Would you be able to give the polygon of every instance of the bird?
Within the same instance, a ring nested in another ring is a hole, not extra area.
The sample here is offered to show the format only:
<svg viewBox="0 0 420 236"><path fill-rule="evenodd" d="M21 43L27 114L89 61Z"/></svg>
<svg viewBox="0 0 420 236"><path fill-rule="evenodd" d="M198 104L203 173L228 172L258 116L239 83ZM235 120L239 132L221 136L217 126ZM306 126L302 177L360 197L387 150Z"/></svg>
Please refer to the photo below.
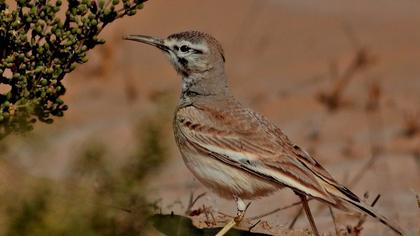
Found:
<svg viewBox="0 0 420 236"><path fill-rule="evenodd" d="M320 235L308 205L308 199L313 198L342 210L360 212L371 216L399 235L403 235L403 231L398 225L379 213L372 207L363 202L358 196L334 179L330 173L315 159L302 148L291 141L281 129L262 115L243 105L232 95L225 70L225 55L221 44L210 34L199 31L187 31L172 34L163 38L135 34L124 36L123 39L134 41L154 46L164 53L182 79L182 89L173 120L174 137L181 155L187 167L202 184L224 198L234 200L237 206L236 216L216 235L222 235L243 219L247 206L244 201L264 197L283 188L289 188L299 197L314 235Z"/></svg>

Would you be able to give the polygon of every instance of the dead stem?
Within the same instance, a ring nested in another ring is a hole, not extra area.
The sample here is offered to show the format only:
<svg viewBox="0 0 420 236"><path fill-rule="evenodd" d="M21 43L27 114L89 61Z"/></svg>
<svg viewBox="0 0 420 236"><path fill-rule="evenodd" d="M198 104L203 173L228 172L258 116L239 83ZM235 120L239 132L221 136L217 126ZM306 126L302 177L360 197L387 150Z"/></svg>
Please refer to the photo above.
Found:
<svg viewBox="0 0 420 236"><path fill-rule="evenodd" d="M355 54L351 62L344 71L341 75L337 71L335 62L331 64L335 68L331 69L331 73L333 77L335 82L332 87L331 91L325 92L325 91L318 94L318 100L327 107L329 111L334 111L338 109L343 103L342 98L344 91L356 74L361 72L369 67L374 64L377 59L373 56L368 48L364 46L361 46L356 49Z"/></svg>
<svg viewBox="0 0 420 236"><path fill-rule="evenodd" d="M251 230L257 226L261 221L261 219L258 220L258 221L249 227L248 231L251 232Z"/></svg>
<svg viewBox="0 0 420 236"><path fill-rule="evenodd" d="M297 221L299 217L300 217L303 212L303 207L300 207L297 213L289 225L288 229L293 229L295 224Z"/></svg>
<svg viewBox="0 0 420 236"><path fill-rule="evenodd" d="M278 208L266 213L252 217L248 218L251 220L253 220L265 217L271 215L280 211L284 210L300 205L301 203L300 201L290 204L283 207ZM312 198L308 198L308 201L312 200Z"/></svg>
<svg viewBox="0 0 420 236"><path fill-rule="evenodd" d="M331 207L329 205L328 209L329 207L329 211L332 218L336 234L336 236L339 236L339 231L336 221L335 215Z"/></svg>
<svg viewBox="0 0 420 236"><path fill-rule="evenodd" d="M194 198L194 194L192 191L190 194L189 202L188 200L188 205L185 212L186 215L190 215L193 211L192 208L198 200L207 194L206 192L200 194Z"/></svg>

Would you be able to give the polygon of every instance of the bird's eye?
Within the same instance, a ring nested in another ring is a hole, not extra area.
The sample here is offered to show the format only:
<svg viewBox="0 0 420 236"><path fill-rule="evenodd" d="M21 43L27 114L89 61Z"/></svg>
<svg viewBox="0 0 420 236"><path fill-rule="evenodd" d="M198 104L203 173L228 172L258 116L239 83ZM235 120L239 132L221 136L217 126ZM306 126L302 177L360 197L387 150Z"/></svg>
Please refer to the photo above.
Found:
<svg viewBox="0 0 420 236"><path fill-rule="evenodd" d="M174 50L178 51L179 49L179 47L175 45L173 48L174 48Z"/></svg>
<svg viewBox="0 0 420 236"><path fill-rule="evenodd" d="M181 52L185 52L189 51L190 48L188 46L184 45L180 47Z"/></svg>

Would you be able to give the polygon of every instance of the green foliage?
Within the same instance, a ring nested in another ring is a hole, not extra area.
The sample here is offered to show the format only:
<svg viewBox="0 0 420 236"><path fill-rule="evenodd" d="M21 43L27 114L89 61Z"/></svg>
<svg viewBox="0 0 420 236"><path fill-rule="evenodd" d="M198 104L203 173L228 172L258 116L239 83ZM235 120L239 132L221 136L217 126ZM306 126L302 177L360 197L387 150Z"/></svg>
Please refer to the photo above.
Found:
<svg viewBox="0 0 420 236"><path fill-rule="evenodd" d="M28 235L40 236L45 235L85 235L90 236L123 235L144 235L148 230L146 222L150 212L155 209L154 204L150 204L145 197L147 185L145 177L157 169L165 158L168 139L160 127L158 121L150 119L142 122L136 130L136 147L133 151L116 156L112 156L106 146L94 140L90 141L80 153L76 154L76 158L72 163L67 176L61 180L49 180L30 177L30 181L17 181L19 187L10 191L0 185L0 200L2 204L0 208L0 216L7 219L0 230L0 234L9 236Z"/></svg>
<svg viewBox="0 0 420 236"><path fill-rule="evenodd" d="M52 123L54 117L61 117L68 108L61 98L66 90L62 83L66 74L74 70L77 64L85 63L87 59L87 52L99 44L103 44L104 40L97 37L104 27L115 20L126 15L134 15L137 9L142 8L144 0L72 0L66 1L58 0L54 1L48 0L16 0L17 7L13 9L4 0L0 0L0 83L1 87L0 98L0 139L12 132L22 132L32 129L32 123L38 120L48 123ZM59 15L66 15L63 19Z"/></svg>
<svg viewBox="0 0 420 236"><path fill-rule="evenodd" d="M6 234L7 236L11 236L30 235L30 233L35 227L38 231L44 229L45 225L43 221L43 217L47 211L48 199L48 190L41 187L30 199L26 199L21 202L21 205L18 205L17 209L10 208L8 214L11 219L10 225Z"/></svg>
<svg viewBox="0 0 420 236"><path fill-rule="evenodd" d="M143 133L138 133L138 139L140 142L137 146L138 148L131 158L132 162L127 167L127 173L131 173L132 176L126 180L131 181L138 181L144 178L147 173L157 167L162 162L162 158L166 155L166 149L163 145L162 147L161 136L158 134L161 133L161 128L158 124L154 124L150 120L149 125L142 127L137 128Z"/></svg>

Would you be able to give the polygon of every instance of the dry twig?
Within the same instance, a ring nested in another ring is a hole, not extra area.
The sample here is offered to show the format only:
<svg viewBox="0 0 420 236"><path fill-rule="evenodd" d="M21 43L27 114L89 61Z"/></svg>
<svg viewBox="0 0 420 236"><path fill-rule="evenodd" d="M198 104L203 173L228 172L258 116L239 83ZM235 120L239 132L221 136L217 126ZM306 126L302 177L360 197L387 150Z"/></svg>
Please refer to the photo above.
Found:
<svg viewBox="0 0 420 236"><path fill-rule="evenodd" d="M257 226L261 221L261 219L258 220L258 221L249 227L249 232L251 232L251 230Z"/></svg>
<svg viewBox="0 0 420 236"><path fill-rule="evenodd" d="M252 217L248 218L251 220L255 220L258 219L271 215L280 211L288 209L292 207L300 205L302 203L299 201L297 202L295 202L291 204L287 205L283 207L278 208L266 213L262 214ZM312 199L313 198L308 198L308 201Z"/></svg>
<svg viewBox="0 0 420 236"><path fill-rule="evenodd" d="M330 214L333 220L334 228L335 228L336 236L339 236L340 234L336 221L336 219L333 211L331 207L329 205L328 209L329 207Z"/></svg>
<svg viewBox="0 0 420 236"><path fill-rule="evenodd" d="M303 211L304 208L302 207L301 206L293 219L289 225L288 229L293 229L294 226L300 216L302 215ZM300 204L302 203L300 202L299 202Z"/></svg>
<svg viewBox="0 0 420 236"><path fill-rule="evenodd" d="M196 202L201 198L207 194L206 192L202 193L195 197L194 198L194 194L195 193L191 192L189 200L188 205L185 212L186 215L192 216L193 211L192 209Z"/></svg>
<svg viewBox="0 0 420 236"><path fill-rule="evenodd" d="M329 111L334 111L338 109L343 103L342 96L346 87L349 85L350 81L354 78L356 74L361 72L369 67L374 64L376 60L367 47L362 46L357 49L354 57L351 62L347 67L342 74L334 78L335 83L330 91L326 92L325 91L318 94L318 100L327 107Z"/></svg>

